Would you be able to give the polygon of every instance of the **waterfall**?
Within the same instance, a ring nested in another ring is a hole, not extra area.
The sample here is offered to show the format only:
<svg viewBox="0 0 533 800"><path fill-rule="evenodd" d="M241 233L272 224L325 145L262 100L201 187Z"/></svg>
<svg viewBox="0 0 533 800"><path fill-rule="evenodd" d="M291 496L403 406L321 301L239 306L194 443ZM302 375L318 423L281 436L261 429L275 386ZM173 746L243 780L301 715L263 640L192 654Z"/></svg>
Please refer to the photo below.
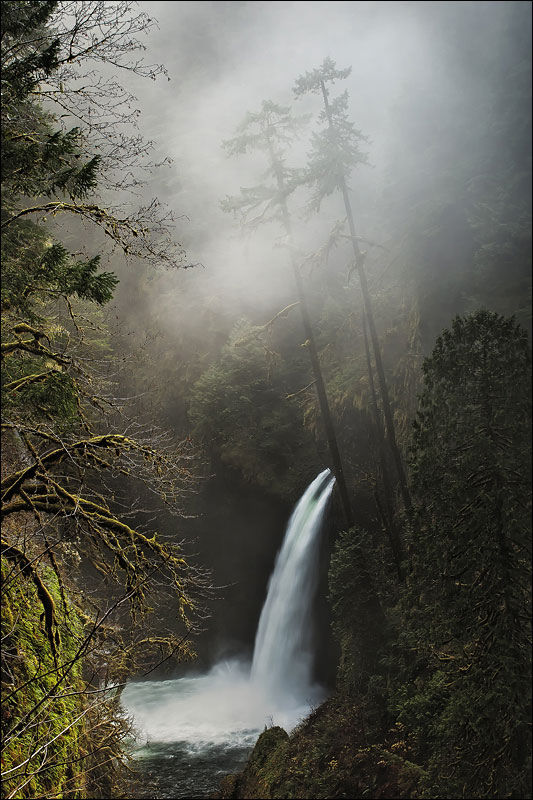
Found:
<svg viewBox="0 0 533 800"><path fill-rule="evenodd" d="M269 584L257 631L252 663L236 660L219 662L208 672L165 681L133 681L128 683L121 695L122 706L133 718L137 731L136 757L153 765L165 793L151 796L190 798L191 784L204 770L203 762L210 763L209 792L195 796L210 796L218 786L211 773L215 774L219 758L230 772L241 768L249 751L266 723L280 725L289 731L317 704L325 698L325 690L312 681L312 629L311 610L318 577L319 532L334 482L329 470L324 470L309 486L293 511ZM176 794L176 774L185 787ZM179 768L168 767L174 757Z"/></svg>
<svg viewBox="0 0 533 800"><path fill-rule="evenodd" d="M311 608L318 577L319 534L325 511L334 483L330 470L326 469L311 483L297 504L289 521L282 546L277 557L257 630L251 672L251 683L259 686L268 697L278 701L288 698L304 698L312 685L312 668L313 664Z"/></svg>

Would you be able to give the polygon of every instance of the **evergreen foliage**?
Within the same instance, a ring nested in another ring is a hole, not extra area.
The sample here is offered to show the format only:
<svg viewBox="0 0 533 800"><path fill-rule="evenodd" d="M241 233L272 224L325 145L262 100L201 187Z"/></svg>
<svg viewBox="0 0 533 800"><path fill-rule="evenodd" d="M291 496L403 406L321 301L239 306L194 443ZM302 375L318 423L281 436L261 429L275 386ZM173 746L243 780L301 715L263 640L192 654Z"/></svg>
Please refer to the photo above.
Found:
<svg viewBox="0 0 533 800"><path fill-rule="evenodd" d="M249 148L266 150L268 167L267 176L273 180L272 186L264 185L248 190L242 190L239 197L226 199L222 206L225 211L242 209L245 224L256 226L259 222L276 221L281 223L286 236L303 326L312 367L322 422L329 450L329 460L331 464L346 523L351 526L353 520L351 506L333 420L331 414L307 299L304 280L293 241L291 220L286 198L293 193L300 181L300 170L287 170L285 163L286 144L294 138L301 121L291 117L288 108L278 106L269 101L264 101L260 112L253 114L249 113L240 127L238 136L225 144L232 154L246 152ZM249 213L257 207L262 207L262 212L250 221Z"/></svg>
<svg viewBox="0 0 533 800"><path fill-rule="evenodd" d="M386 637L385 620L382 610L376 602L377 589L375 585L375 576L378 572L369 535L364 530L352 530L340 533L337 538L331 558L328 579L333 632L340 646L341 653L337 673L337 686L342 695L362 702L367 693L370 678L376 679L378 672L378 657L383 648ZM374 708L372 714L379 713L379 709Z"/></svg>
<svg viewBox="0 0 533 800"><path fill-rule="evenodd" d="M322 132L315 135L305 181L311 186L315 186L312 208L318 211L323 199L337 189L342 193L353 257L353 265L358 274L364 304L363 324L368 326L378 381L384 424L381 418L377 402L372 403L387 505L391 505L385 446L385 435L395 468L405 511L409 516L411 512L411 501L402 456L398 446L389 389L382 356L382 349L375 324L373 306L369 291L365 266L366 254L359 246L348 188L348 180L353 169L358 163L366 161L359 151L359 143L364 137L347 118L348 96L346 92L332 101L325 85L347 77L350 70L337 70L334 62L327 57L319 68L298 78L294 90L296 97L308 92L321 93L323 102L320 120L325 126ZM391 512L387 515L392 521L386 526L393 549L399 577L400 575L401 545ZM366 343L369 384L373 384L373 370L368 347Z"/></svg>
<svg viewBox="0 0 533 800"><path fill-rule="evenodd" d="M260 739L245 771L223 784L220 797L433 797L526 798L531 796L530 724L531 696L530 381L531 359L527 336L514 319L484 310L456 320L442 333L424 367L424 387L413 432L410 456L414 509L408 540L409 571L399 599L382 597L385 613L380 619L373 606L374 591L367 591L379 574L379 562L370 534L356 528L338 535L328 575L333 630L341 649L336 693L286 740L273 736L273 749L265 754L268 739Z"/></svg>
<svg viewBox="0 0 533 800"><path fill-rule="evenodd" d="M530 446L530 356L526 333L514 321L484 310L464 318L455 318L451 328L439 337L431 357L424 364L424 387L415 424L411 457L411 473L417 500L417 516L410 545L413 568L403 605L407 623L401 637L410 652L415 651L422 674L420 691L410 691L407 684L401 689L400 720L418 735L421 751L427 755L432 790L478 797L527 796L528 723L530 690Z"/></svg>
<svg viewBox="0 0 533 800"><path fill-rule="evenodd" d="M315 461L311 437L301 427L298 405L286 401L290 375L280 357L265 344L261 328L252 326L244 319L235 325L218 361L210 367L194 384L190 396L189 417L199 439L204 442L214 464L220 463L237 471L248 481L282 497L292 497L301 487L301 474L295 466L306 452L306 461Z"/></svg>
<svg viewBox="0 0 533 800"><path fill-rule="evenodd" d="M2 23L3 53L7 55L2 58L3 78L5 82L2 89L3 112L7 121L15 111L20 112L20 104L59 64L59 39L50 35L45 26L58 5L57 0L23 0L16 2L8 0L2 3Z"/></svg>
<svg viewBox="0 0 533 800"><path fill-rule="evenodd" d="M390 119L390 125L398 132L403 146L392 152L379 212L387 228L388 241L394 243L396 273L412 301L419 320L419 334L424 356L431 352L435 339L456 314L466 314L483 306L506 316L514 314L518 322L531 334L531 6L521 2L509 2L502 17L497 57L485 49L465 66L470 80L480 85L474 108L467 93L453 92L451 105L444 106L438 94L429 89L422 98L408 88ZM447 22L454 26L450 75L457 85L465 65L463 60L470 49L470 24L456 26L450 6ZM471 5L469 13L478 13Z"/></svg>
<svg viewBox="0 0 533 800"><path fill-rule="evenodd" d="M268 167L264 177L269 179L268 183L263 182L255 186L242 188L239 195L226 197L221 203L221 208L227 212L239 213L242 221L249 229L268 222L275 222L284 225L286 221L285 203L301 182L302 170L288 167L286 161L286 150L302 131L308 120L307 116L295 117L288 106L281 106L271 101L263 101L259 111L247 113L236 131L236 137L222 143L229 157L233 157L260 150L265 153ZM252 216L254 210L258 212L256 216Z"/></svg>
<svg viewBox="0 0 533 800"><path fill-rule="evenodd" d="M85 260L76 260L60 242L53 242L43 228L27 220L21 220L2 236L2 257L4 265L2 287L2 302L4 310L36 323L42 316L42 306L56 299L73 296L103 305L111 299L118 280L112 272L99 272L101 257L97 255Z"/></svg>
<svg viewBox="0 0 533 800"><path fill-rule="evenodd" d="M127 730L115 695L105 688L171 658L190 658L193 653L190 638L198 629L209 582L206 573L190 565L178 543L165 541L142 525L143 508L125 509L123 491L127 482L152 493L179 515L184 493L193 485L191 449L164 432L122 417L108 377L105 381L96 366L109 345L105 319L92 309L109 303L118 281L114 273L100 270L101 256L72 252L59 240L68 237L68 216L81 217L100 227L126 253L139 238L146 254L160 263L170 260L169 248L153 249L145 211L138 216L121 216L97 204L104 159L87 125L64 129L59 116L40 104L41 88L52 84L61 66L83 57L74 43L87 33L96 56L101 50L126 69L122 54L138 44L131 37L130 3L2 2L2 14L2 254L2 513L3 631L10 658L3 673L2 774L6 797L109 797L115 788L117 769L123 761L122 739ZM154 624L147 635L144 621L161 589L175 608L176 625ZM51 229L45 216L62 213L62 224ZM124 18L118 32L106 32L106 25ZM60 89L60 99L70 91L68 84ZM82 591L90 582L90 596Z"/></svg>
<svg viewBox="0 0 533 800"><path fill-rule="evenodd" d="M521 324L531 332L531 237L532 225L531 92L531 8L521 3L513 3L504 28L504 47L500 69L501 73L490 98L489 122L482 134L480 155L474 160L475 171L467 186L470 202L469 223L473 231L475 292L482 303L504 314L514 313Z"/></svg>
<svg viewBox="0 0 533 800"><path fill-rule="evenodd" d="M299 97L308 92L321 94L326 105L319 115L319 121L324 127L318 132L313 132L307 166L302 176L302 181L312 189L312 196L309 205L310 212L319 211L324 199L336 191L342 190L352 171L357 165L367 163L367 156L360 150L363 144L368 143L368 139L348 118L348 94L346 90L331 101L328 97L326 85L348 77L352 69L337 70L335 63L331 58L326 58L320 68L307 72L295 81L294 96Z"/></svg>
<svg viewBox="0 0 533 800"><path fill-rule="evenodd" d="M166 393L189 419L217 469L235 473L267 492L293 500L314 467L324 437L313 385L319 378L334 419L352 494L368 527L350 527L337 537L328 574L333 630L341 651L336 695L289 738L277 728L265 733L244 776L229 782L227 797L530 797L530 357L526 334L513 319L488 310L462 315L482 304L530 323L531 180L530 139L530 43L528 3L512 3L493 86L473 130L459 100L446 120L440 116L405 144L381 204L383 228L396 263L406 302L372 275L356 235L347 193L352 170L365 162L366 137L349 121L347 92L330 99L329 87L350 75L329 59L297 80L295 94L316 93L325 101L304 170L288 166L288 149L307 121L270 100L247 116L225 148L230 157L261 151L268 165L262 180L221 203L252 230L264 223L282 224L294 259L288 201L297 190L311 189L309 210L318 211L336 190L344 193L350 236L337 223L327 244L302 264L293 261L300 303L320 320L314 331L307 316L305 337L294 331L272 343L273 324L299 303L291 303L264 326L244 319L232 328L227 308L201 332L188 372L171 348L164 350ZM7 657L2 677L8 695L2 718L7 792L20 796L108 796L114 790L97 765L94 787L87 779L95 749L116 762L124 728L113 702L89 704L104 657L113 663L103 684L170 657L190 655L188 637L199 625L209 578L189 564L181 549L120 514L120 482L133 481L179 511L184 493L193 486L194 450L136 424L125 429L110 386L91 367L110 345L101 309L113 296L118 279L102 269L103 255L78 253L45 218L88 220L125 253L143 254L159 263L178 264L180 250L159 249L150 237L157 205L128 217L101 200L105 188L135 184L129 172L141 145L126 151L106 137L112 126L104 104L123 103L113 84L100 83L95 96L70 89L68 79L101 25L110 34L95 44L96 58L109 63L110 47L117 46L116 63L123 67L144 23L140 14L120 29L113 24L131 3L73 3L71 21L62 18L60 2L2 2L2 232L2 401L8 456L2 482L4 535L2 543ZM396 487L384 478L396 456L380 449L385 435L400 429L405 444L420 380L424 383L410 449L410 485L415 503L407 522L396 513ZM100 608L92 623L74 596L79 560L94 582L100 574L117 609L129 601L134 624L118 613L124 631L108 628ZM144 618L161 599L161 585L181 620L174 631L146 630ZM371 329L374 365L350 275L359 272L368 324L376 311L377 330ZM319 269L343 237L354 247L346 275L336 263ZM157 358L138 379L144 388L164 373ZM417 358L446 324L420 377ZM98 343L87 341L82 316L98 320ZM315 382L304 363L316 332ZM461 143L453 165L446 156L449 139ZM94 643L93 661L80 647ZM50 104L58 101L66 128Z"/></svg>

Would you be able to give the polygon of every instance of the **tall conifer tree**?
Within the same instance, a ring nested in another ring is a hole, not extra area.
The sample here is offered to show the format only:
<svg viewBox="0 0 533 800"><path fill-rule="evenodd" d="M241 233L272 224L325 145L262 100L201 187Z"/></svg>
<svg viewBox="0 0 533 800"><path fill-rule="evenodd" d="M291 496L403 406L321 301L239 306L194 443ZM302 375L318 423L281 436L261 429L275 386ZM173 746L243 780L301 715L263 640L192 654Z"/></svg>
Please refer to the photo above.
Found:
<svg viewBox="0 0 533 800"><path fill-rule="evenodd" d="M347 78L352 68L338 71L332 59L326 58L320 68L314 70L297 79L294 91L296 98L310 92L322 95L324 106L319 118L324 125L323 129L313 135L311 150L304 180L313 190L310 208L318 211L324 199L336 191L342 192L347 217L356 268L359 278L363 296L364 308L372 344L386 426L386 434L396 469L401 492L406 511L410 514L411 500L401 454L396 440L394 420L374 317L364 264L365 254L359 247L348 189L348 182L351 172L359 164L367 161L360 147L368 140L348 119L348 94L345 92L331 100L326 85Z"/></svg>
<svg viewBox="0 0 533 800"><path fill-rule="evenodd" d="M287 237L290 254L290 261L294 277L323 423L337 485L347 526L352 526L353 518L337 440L323 377L301 270L294 248L291 221L286 200L299 184L301 177L299 171L288 168L285 162L286 145L293 140L304 119L291 117L289 108L277 105L270 101L263 101L261 111L254 113L248 113L238 130L238 135L224 144L230 156L257 150L263 151L268 161L268 176L272 182L241 190L240 196L226 198L221 205L225 211L241 211L250 227L273 221L282 224ZM254 218L250 216L254 210L260 211Z"/></svg>

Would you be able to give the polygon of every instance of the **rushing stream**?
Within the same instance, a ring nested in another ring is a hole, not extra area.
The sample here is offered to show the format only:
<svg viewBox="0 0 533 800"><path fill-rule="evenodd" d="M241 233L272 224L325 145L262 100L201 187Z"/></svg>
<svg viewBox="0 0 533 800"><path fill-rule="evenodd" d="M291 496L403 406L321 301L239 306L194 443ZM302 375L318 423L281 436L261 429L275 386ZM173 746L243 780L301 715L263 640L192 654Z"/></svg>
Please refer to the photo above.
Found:
<svg viewBox="0 0 533 800"><path fill-rule="evenodd" d="M207 673L165 681L130 682L124 689L121 699L125 708L132 716L138 733L134 755L139 776L131 795L137 798L206 798L216 792L222 775L241 770L260 732L267 726L278 725L290 731L313 707L324 699L324 690L312 681L313 660L310 611L316 586L320 528L334 482L329 470L324 470L309 486L293 511L270 581L256 636L252 664L235 661L219 663Z"/></svg>

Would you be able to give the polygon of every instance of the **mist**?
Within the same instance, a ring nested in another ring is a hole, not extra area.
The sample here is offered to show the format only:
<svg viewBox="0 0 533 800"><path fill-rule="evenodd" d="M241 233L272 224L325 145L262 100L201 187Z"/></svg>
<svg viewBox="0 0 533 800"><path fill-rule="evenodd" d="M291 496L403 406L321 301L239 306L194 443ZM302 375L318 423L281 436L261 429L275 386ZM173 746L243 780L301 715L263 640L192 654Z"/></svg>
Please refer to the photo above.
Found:
<svg viewBox="0 0 533 800"><path fill-rule="evenodd" d="M247 112L259 110L263 99L291 107L293 114L310 114L310 123L286 155L292 166L304 165L322 103L313 93L295 101L292 91L296 78L332 57L338 69L352 67L349 77L332 88L332 96L348 91L350 120L369 140L364 147L369 162L356 167L348 183L358 231L368 252L366 266L370 289L383 308L377 324L383 332L394 328L405 309L418 308L420 346L412 360L416 366L454 315L471 309L473 290L481 279L471 274L475 245L466 219L471 212L469 175L491 171L498 140L490 120L514 49L528 51L530 7L528 3L475 2L141 2L140 7L159 22L145 40L149 60L164 63L169 75L152 82L124 76L127 88L137 96L141 131L154 145L155 161L173 160L152 174L143 190L145 201L157 195L176 215L175 235L185 250L183 269L148 272L144 267L113 262L121 280L112 311L121 321L128 348L141 352L136 384L125 388L136 394L140 375L146 372L145 396L158 395L151 407L163 422L184 435L191 431L190 392L200 372L216 362L233 327L244 317L260 326L297 298L281 227L271 223L246 234L234 216L221 211L221 199L262 181L267 164L262 153L229 159L221 144L232 137ZM322 465L320 443L317 452L301 447L294 485L280 472L287 489L284 497L272 496L256 476L244 480L230 464L210 466L215 475L193 509L201 518L189 524L188 534L198 535L199 554L213 570L227 602L215 612L208 636L211 655L250 649L268 577L289 509L304 486ZM322 273L313 275L308 287L310 304L318 320L323 310L323 298L332 287L339 307L351 309L357 338L344 344L348 358L350 347L361 349L361 296L356 280L349 281L350 255L342 245L333 250ZM297 246L303 254L314 252L345 213L340 192L326 198L319 214L306 219L307 194L297 192L289 201ZM283 353L284 342L304 342L297 310L275 327L273 349ZM367 435L363 419L344 455L354 460L354 474L366 468L356 460ZM492 306L503 313L519 311L515 293L509 301L493 297ZM309 382L295 373L291 390L296 391ZM392 370L399 344L389 357Z"/></svg>
<svg viewBox="0 0 533 800"><path fill-rule="evenodd" d="M352 73L337 90L349 92L351 120L370 140L367 149L370 165L359 167L351 180L352 198L361 234L386 245L396 222L387 216L388 188L392 177L403 182L403 192L410 196L431 191L431 183L474 143L453 137L449 122L459 117L481 147L477 134L484 128L497 73L499 51L507 44L508 3L303 2L159 2L139 4L160 23L147 42L148 52L166 65L170 79L132 87L139 100L143 131L155 144L158 155L171 157L174 165L157 173L147 189L168 202L178 216L177 235L187 252L187 263L202 264L193 271L169 276L161 291L179 295L192 290L211 302L219 302L234 316L251 308L262 314L293 299L293 288L282 251L272 249L272 242L281 232L266 228L244 241L237 222L219 209L221 199L259 181L266 164L258 157L227 158L220 144L231 137L247 111L257 110L264 98L292 106L295 114L311 113L315 119L321 107L313 94L294 102L291 91L297 76L318 66L329 55L341 69L351 65ZM303 249L312 250L318 238L316 219L300 228L298 239ZM342 215L339 198L333 198L321 216L320 233ZM168 329L184 324L183 313L163 312L157 295L153 300ZM308 135L290 152L294 165L304 162L308 146ZM301 217L304 199L296 197L291 211Z"/></svg>
<svg viewBox="0 0 533 800"><path fill-rule="evenodd" d="M1 723L9 796L182 797L531 797L526 694L530 685L531 489L531 2L156 2L66 2L2 4L2 290L3 512L8 521L2 548L8 661L1 680L9 689Z"/></svg>

